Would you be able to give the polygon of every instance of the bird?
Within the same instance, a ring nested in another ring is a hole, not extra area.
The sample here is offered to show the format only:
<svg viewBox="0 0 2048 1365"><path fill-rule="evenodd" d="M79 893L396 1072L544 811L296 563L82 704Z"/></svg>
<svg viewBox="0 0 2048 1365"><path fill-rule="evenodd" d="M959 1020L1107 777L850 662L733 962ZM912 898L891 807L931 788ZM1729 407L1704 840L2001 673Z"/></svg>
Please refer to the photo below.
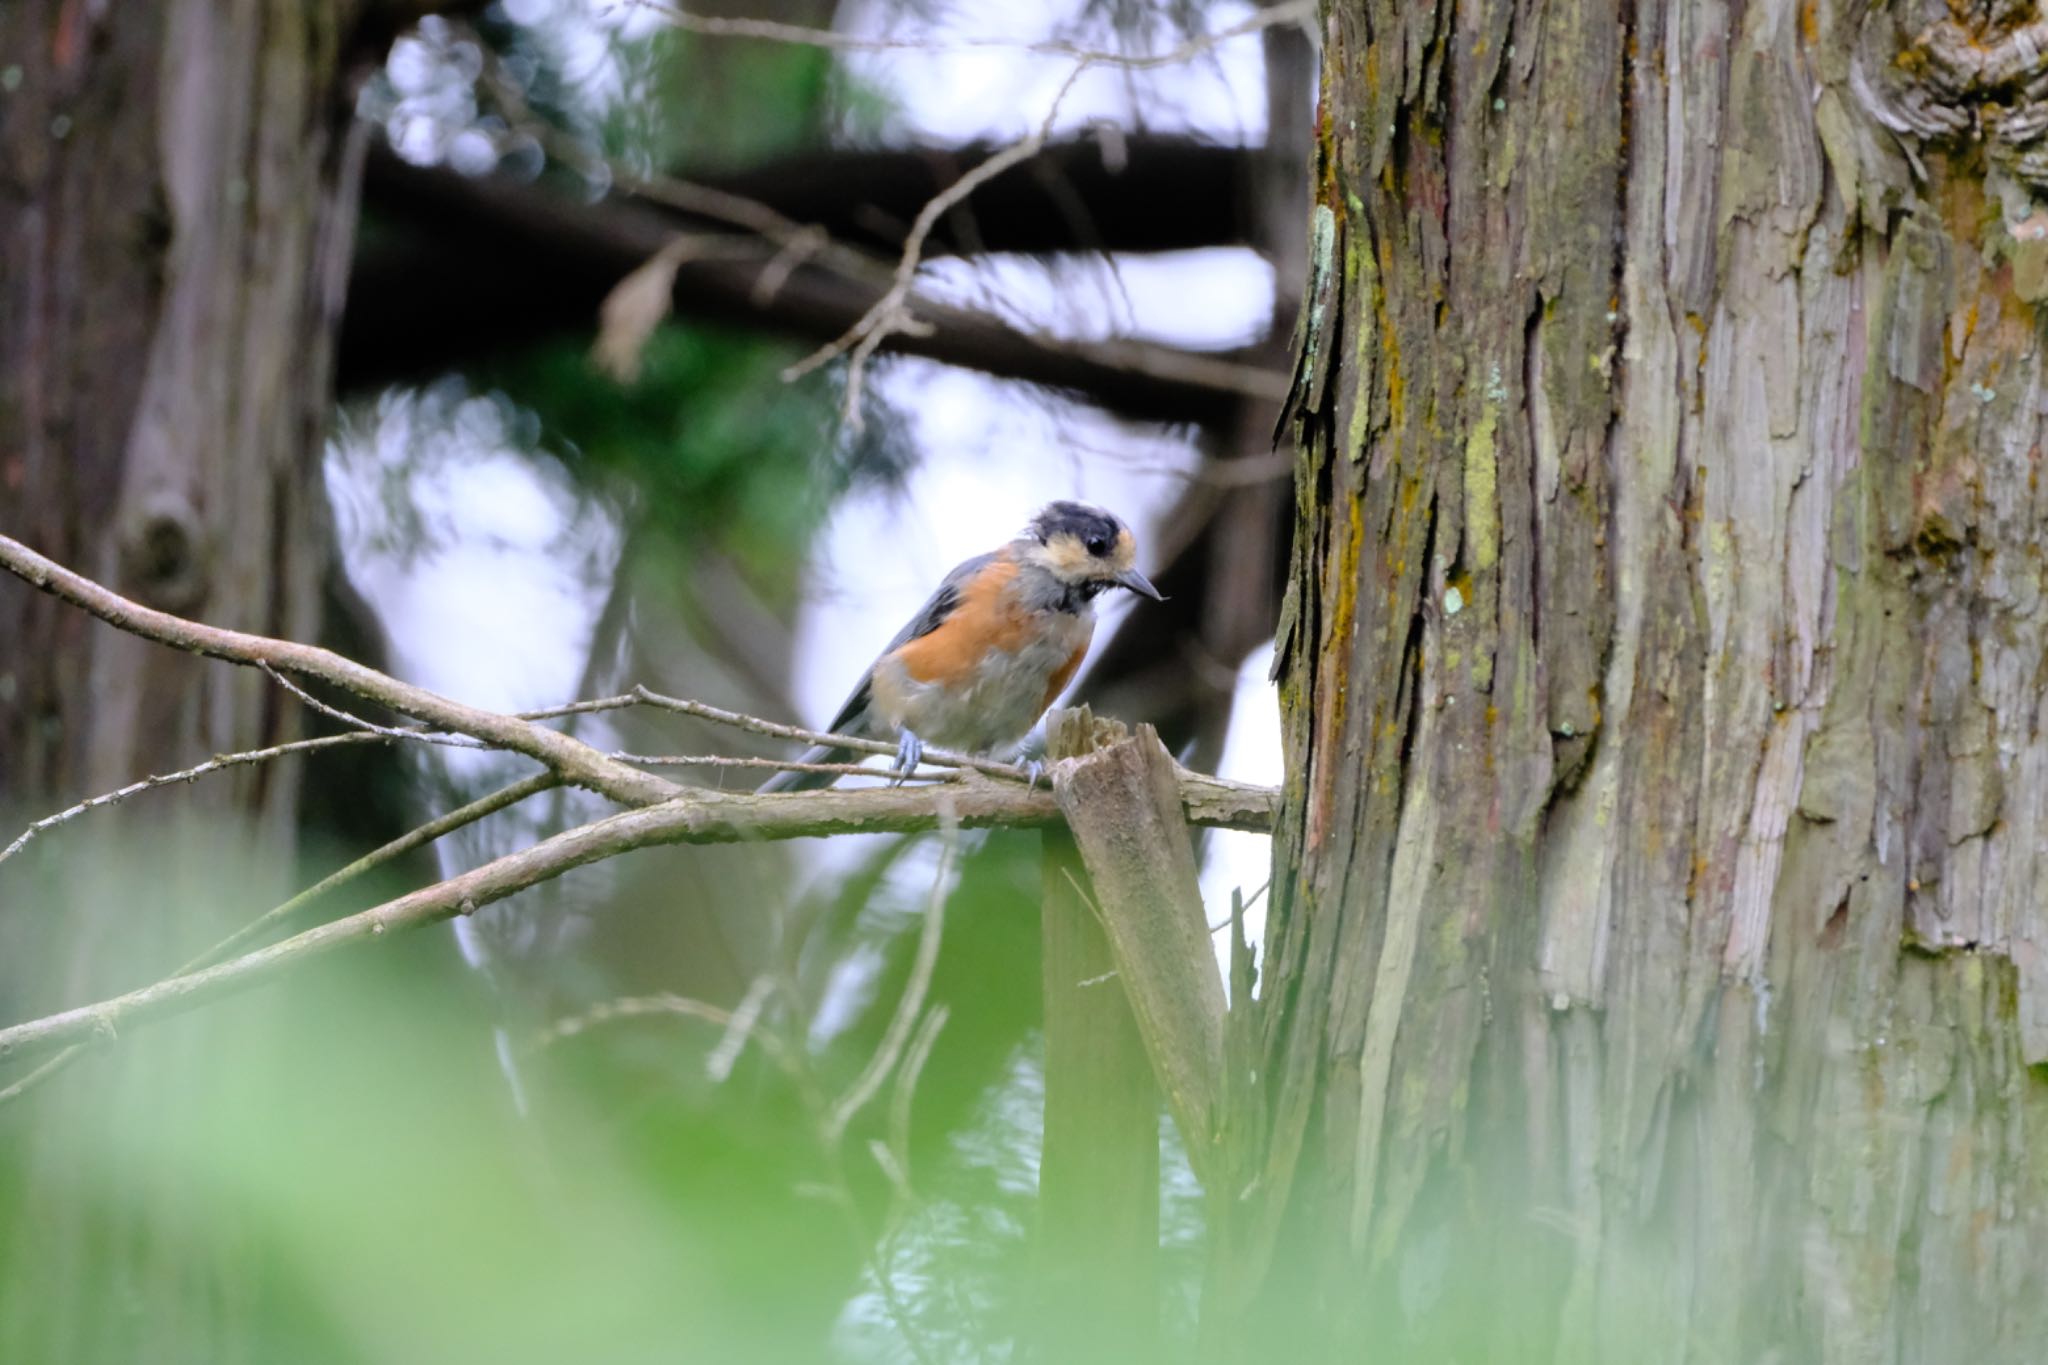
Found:
<svg viewBox="0 0 2048 1365"><path fill-rule="evenodd" d="M1135 540L1127 524L1102 507L1061 499L1040 507L1020 532L1000 548L959 563L866 671L827 729L834 734L898 742L893 767L899 782L918 766L925 743L981 755L1020 743L1072 678L1092 640L1095 599L1111 588L1127 589L1157 601L1167 600L1135 566ZM836 774L784 771L762 785L760 792L797 791L830 786ZM802 755L803 763L849 762L852 751L820 745Z"/></svg>

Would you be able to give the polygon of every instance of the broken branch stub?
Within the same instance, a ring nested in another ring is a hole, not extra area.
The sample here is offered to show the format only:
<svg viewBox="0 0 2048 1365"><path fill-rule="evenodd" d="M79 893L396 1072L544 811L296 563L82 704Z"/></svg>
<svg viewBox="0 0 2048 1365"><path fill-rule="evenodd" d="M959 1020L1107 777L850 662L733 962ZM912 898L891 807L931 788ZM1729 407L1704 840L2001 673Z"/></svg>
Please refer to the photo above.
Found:
<svg viewBox="0 0 2048 1365"><path fill-rule="evenodd" d="M1150 726L1139 726L1135 735L1054 765L1053 789L1088 871L1105 934L1158 1082L1188 1149L1194 1173L1213 1189L1226 1005L1220 972L1210 946L1176 765ZM1051 726L1063 726L1073 713L1058 713Z"/></svg>
<svg viewBox="0 0 2048 1365"><path fill-rule="evenodd" d="M1085 884L1086 873L1069 831L1052 824L1043 831L1044 1123L1038 1195L1038 1249L1032 1358L1059 1362L1151 1360L1159 1352L1159 1095L1151 1062Z"/></svg>

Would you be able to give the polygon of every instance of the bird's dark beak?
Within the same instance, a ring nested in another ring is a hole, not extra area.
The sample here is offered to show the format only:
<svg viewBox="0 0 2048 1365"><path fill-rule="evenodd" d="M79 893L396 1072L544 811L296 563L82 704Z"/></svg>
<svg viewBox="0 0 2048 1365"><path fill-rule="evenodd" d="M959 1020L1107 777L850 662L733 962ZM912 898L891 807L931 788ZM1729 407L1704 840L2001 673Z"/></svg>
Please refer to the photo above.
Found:
<svg viewBox="0 0 2048 1365"><path fill-rule="evenodd" d="M1165 598L1143 574L1132 568L1117 574L1114 579L1118 585L1162 603Z"/></svg>

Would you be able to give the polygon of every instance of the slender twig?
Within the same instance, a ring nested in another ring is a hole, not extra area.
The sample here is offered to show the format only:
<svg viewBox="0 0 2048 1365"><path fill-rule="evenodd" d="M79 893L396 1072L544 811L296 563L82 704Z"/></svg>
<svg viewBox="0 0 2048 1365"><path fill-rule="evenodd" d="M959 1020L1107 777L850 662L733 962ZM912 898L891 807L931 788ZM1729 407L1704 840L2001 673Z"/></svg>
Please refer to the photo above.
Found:
<svg viewBox="0 0 2048 1365"><path fill-rule="evenodd" d="M1230 926L1244 913L1249 911L1271 886L1270 876L1247 898L1242 897L1242 887L1233 888L1233 912L1217 922L1208 925L1208 932L1212 935Z"/></svg>
<svg viewBox="0 0 2048 1365"><path fill-rule="evenodd" d="M771 306L783 287L796 270L808 262L825 255L833 241L822 227L812 226L796 231L781 243L777 252L762 269L750 291L749 300L756 308L765 309Z"/></svg>
<svg viewBox="0 0 2048 1365"><path fill-rule="evenodd" d="M480 749L493 747L471 737L435 732L416 727L391 727L377 724L317 698L268 663L258 665L269 677L311 709L357 731L395 741L418 742L449 747Z"/></svg>
<svg viewBox="0 0 2048 1365"><path fill-rule="evenodd" d="M0 1106L24 1094L64 1069L76 1057L86 1050L86 1044L80 1043L64 1047L15 1081L0 1090Z"/></svg>
<svg viewBox="0 0 2048 1365"><path fill-rule="evenodd" d="M864 753L896 755L898 746L887 742L811 730L766 720L687 699L665 696L638 685L634 695L650 705L760 735ZM1028 783L1031 776L1020 766L928 746L923 751L924 760L949 767L968 768L993 776Z"/></svg>
<svg viewBox="0 0 2048 1365"><path fill-rule="evenodd" d="M883 1084L899 1063L928 993L942 939L947 895L952 867L957 852L959 823L943 793L938 807L943 835L940 857L910 974L881 1040L862 1072L823 1118L823 1130L828 1142L836 1145L851 1120Z"/></svg>
<svg viewBox="0 0 2048 1365"><path fill-rule="evenodd" d="M23 1058L195 1007L215 997L267 980L332 949L465 914L578 867L647 846L683 843L708 844L857 833L909 833L938 828L946 808L962 829L998 826L1021 828L1049 824L1060 817L1052 792L1016 784L970 781L953 785L761 794L692 789L657 805L625 811L565 832L384 904L335 920L218 965L175 976L126 994L0 1029L0 1059ZM1191 823L1269 831L1278 793L1192 774L1181 774L1181 795Z"/></svg>
<svg viewBox="0 0 2048 1365"><path fill-rule="evenodd" d="M984 184L1040 154L1066 98L1083 75L1100 66L1143 71L1187 62L1220 44L1280 24L1309 22L1315 9L1310 0L1295 1L1259 11L1217 33L1197 35L1169 51L1150 54L1129 54L1081 48L1061 41L1024 44L977 40L955 45L964 48L1003 47L1072 59L1074 64L1036 127L1028 135L997 151L926 202L912 222L888 288L844 333L783 370L783 379L792 381L843 355L849 359L841 414L849 429L860 430L860 404L866 367L874 354L893 334L930 335L931 325L916 317L908 303L927 240L939 220ZM656 0L627 0L631 5L656 10L674 24L693 33L858 51L894 50L909 47L932 52L935 44L865 39L833 31L754 19L699 16ZM791 250L790 223L773 224L774 234Z"/></svg>
<svg viewBox="0 0 2048 1365"><path fill-rule="evenodd" d="M534 796L561 786L561 779L551 772L543 771L508 785L442 815L403 834L346 865L253 920L178 969L180 974L215 965L341 886L451 833Z"/></svg>
<svg viewBox="0 0 2048 1365"><path fill-rule="evenodd" d="M562 1018L537 1033L528 1045L528 1050L536 1052L601 1026L632 1019L658 1017L692 1018L730 1031L736 1014L703 1001L670 993L620 998L601 1003L579 1014ZM769 1032L763 1031L750 1037L778 1059L782 1052L782 1039Z"/></svg>
<svg viewBox="0 0 2048 1365"><path fill-rule="evenodd" d="M38 835L91 811L109 807L147 790L193 781L216 772L297 754L365 743L430 740L435 737L418 727L370 727L341 734L320 736L247 751L218 755L200 764L171 773L152 776L90 798L34 822L0 852L0 863L15 855ZM563 704L514 714L516 719L530 721L613 710L642 704L641 698L626 695ZM301 691L281 677L277 679L295 692ZM849 765L849 771L869 771Z"/></svg>
<svg viewBox="0 0 2048 1365"><path fill-rule="evenodd" d="M607 758L569 735L505 714L468 706L390 676L323 648L199 624L134 602L44 557L12 538L0 534L0 567L120 629L179 649L248 666L263 666L316 678L437 727L467 735L538 760L570 782L626 803L644 805L671 798L681 790L675 783Z"/></svg>
<svg viewBox="0 0 2048 1365"><path fill-rule="evenodd" d="M938 1034L949 1017L945 1006L937 1005L927 1012L914 1033L898 1067L892 1096L888 1140L871 1139L868 1149L891 1184L891 1197L887 1213L874 1239L871 1267L878 1285L893 1284L892 1268L897 1237L915 1197L910 1156L911 1118L916 1086ZM899 1328L909 1340L912 1321L899 1305L891 1309L899 1315Z"/></svg>
<svg viewBox="0 0 2048 1365"><path fill-rule="evenodd" d="M814 763L765 757L749 757L714 755L651 755L607 750L607 756L624 762L654 766L772 769L776 770L878 778L893 778L887 771L849 763ZM922 765L915 777L919 780L950 781L960 778L961 770L941 767L929 772L922 770L933 765Z"/></svg>
<svg viewBox="0 0 2048 1365"><path fill-rule="evenodd" d="M891 1100L888 1145L892 1151L899 1173L899 1192L906 1200L911 1193L910 1138L915 1088L938 1035L949 1017L949 1010L943 1005L935 1005L924 1016L905 1051L897 1072Z"/></svg>
<svg viewBox="0 0 2048 1365"><path fill-rule="evenodd" d="M530 721L630 708L641 704L641 699L631 695L620 695L609 697L579 701L528 711L514 713L516 718Z"/></svg>
<svg viewBox="0 0 2048 1365"><path fill-rule="evenodd" d="M550 770L435 821L337 874L342 880L461 823L560 781L578 783L640 807L573 829L454 877L228 960L201 964L126 994L0 1029L0 1059L35 1056L90 1039L113 1037L118 1027L175 1013L288 969L332 948L468 913L573 868L654 844L735 842L866 832L914 832L935 827L1036 826L1061 818L1054 795L1031 784L993 783L976 776L937 786L763 794L685 788L645 774L533 720L465 706L322 649L202 625L136 604L0 535L0 566L125 631L207 656L323 679L402 713L538 759ZM1271 829L1278 793L1172 769L1191 822L1232 828ZM864 751L891 751L878 742L800 730L640 689L631 696L572 703L539 714L573 714L642 702L744 729ZM890 1030L871 1068L830 1113L836 1134L898 1061L916 1008ZM964 756L942 755L943 761L1020 780L1021 770ZM936 902L920 954L921 979L928 978L941 909ZM339 881L330 879L258 921L265 928ZM401 729L375 738L412 738L416 732ZM240 935L221 948L223 955L248 938Z"/></svg>
<svg viewBox="0 0 2048 1365"><path fill-rule="evenodd" d="M758 975L728 1020L723 1036L706 1060L706 1072L711 1079L721 1083L729 1077L740 1053L754 1032L763 1010L774 991L774 981L768 974ZM765 1041L773 1036L771 1030L763 1030L761 1036Z"/></svg>
<svg viewBox="0 0 2048 1365"><path fill-rule="evenodd" d="M349 882L459 828L561 784L552 772L542 772L494 792L410 831L328 875L319 882L269 910L176 969L175 975L185 975L219 962L267 930L291 918L296 912ZM0 1089L0 1105L14 1099L59 1072L87 1047L83 1043L67 1046L12 1084Z"/></svg>
<svg viewBox="0 0 2048 1365"><path fill-rule="evenodd" d="M677 1016L697 1019L723 1028L731 1023L731 1013L709 1003L669 993L618 998L600 1003L580 1013L560 1018L536 1033L527 1046L529 1052L539 1051L598 1027L623 1020L656 1016Z"/></svg>
<svg viewBox="0 0 2048 1365"><path fill-rule="evenodd" d="M243 752L218 755L204 762L176 772L148 777L113 791L97 795L35 821L0 852L0 863L15 855L34 838L50 829L96 809L111 806L142 792L164 786L195 781L201 777L233 767L264 762L289 755L366 742L386 742L387 736L366 732L315 737Z"/></svg>
<svg viewBox="0 0 2048 1365"><path fill-rule="evenodd" d="M1054 95L1043 119L1029 135L991 155L929 200L920 211L907 234L890 287L845 333L783 370L782 378L792 381L843 354L851 353L842 412L850 428L858 431L861 381L867 361L891 332L913 331L919 325L907 309L906 304L929 235L941 217L982 185L1039 154L1046 143L1062 103L1091 64L1085 59L1078 62Z"/></svg>

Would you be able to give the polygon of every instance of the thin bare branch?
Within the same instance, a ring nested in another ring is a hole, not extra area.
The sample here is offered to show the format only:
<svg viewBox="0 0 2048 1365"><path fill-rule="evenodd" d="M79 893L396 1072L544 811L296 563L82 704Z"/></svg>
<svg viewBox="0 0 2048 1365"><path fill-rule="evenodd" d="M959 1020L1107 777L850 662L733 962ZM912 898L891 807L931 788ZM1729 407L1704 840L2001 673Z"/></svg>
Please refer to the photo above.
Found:
<svg viewBox="0 0 2048 1365"><path fill-rule="evenodd" d="M299 910L353 880L459 828L561 784L559 777L544 771L517 782L441 816L379 847L269 910L175 970L174 975L188 974L223 960L271 928L290 919ZM85 1050L85 1043L68 1045L25 1076L0 1090L0 1106L20 1096L60 1071ZM367 735L345 737L382 738Z"/></svg>
<svg viewBox="0 0 2048 1365"><path fill-rule="evenodd" d="M316 678L437 727L467 735L538 760L575 785L585 787L622 802L645 805L674 797L682 789L665 779L614 761L570 736L512 716L471 707L402 681L322 648L200 624L141 605L71 571L9 537L0 534L0 567L124 631L194 653L250 666L264 666Z"/></svg>
<svg viewBox="0 0 2048 1365"><path fill-rule="evenodd" d="M623 762L655 766L767 769L886 779L893 776L886 771L850 763L814 763L765 757L748 757L717 755L658 755L638 754L622 751L607 751L607 756ZM914 780L947 781L956 780L962 770L942 767L930 772L922 771L922 765Z"/></svg>
<svg viewBox="0 0 2048 1365"><path fill-rule="evenodd" d="M771 976L764 974L756 977L727 1022L724 1034L706 1060L707 1075L713 1080L721 1083L728 1079L741 1051L756 1031L756 1026L767 1003L774 992L775 984ZM772 1030L761 1030L763 1041L773 1040Z"/></svg>
<svg viewBox="0 0 2048 1365"><path fill-rule="evenodd" d="M357 731L395 741L415 742L450 747L481 749L493 747L471 737L436 732L416 727L390 727L375 723L317 698L269 664L258 665L274 681L311 709Z"/></svg>
<svg viewBox="0 0 2048 1365"><path fill-rule="evenodd" d="M579 1014L562 1018L537 1033L528 1045L528 1052L536 1052L601 1026L632 1019L656 1017L691 1018L729 1030L735 1021L735 1014L703 1001L670 993L646 996L624 997L601 1003ZM781 1056L783 1042L777 1037L765 1031L752 1038L772 1055Z"/></svg>
<svg viewBox="0 0 2048 1365"><path fill-rule="evenodd" d="M0 863L15 855L40 834L91 811L115 805L139 793L161 787L191 782L219 771L293 755L367 743L455 739L412 727L379 727L334 710L351 726L363 726L347 733L315 737L252 750L216 756L204 762L176 772L148 777L83 801L36 821L0 852ZM643 704L639 697L627 695L581 701L514 714L516 719L530 721L620 709ZM272 670L266 670L296 694L305 697L303 691ZM626 756L614 755L622 761L680 762L684 760L629 760ZM466 739L461 741L464 747L484 747ZM305 698L319 709L329 710L313 699ZM847 764L849 772L866 770ZM7 1098L8 1091L0 1091L0 1100Z"/></svg>
<svg viewBox="0 0 2048 1365"><path fill-rule="evenodd" d="M946 900L952 868L957 853L959 825L950 808L950 802L943 794L938 805L943 837L941 853L910 974L882 1038L866 1066L825 1117L821 1127L828 1145L836 1145L850 1122L879 1089L897 1065L924 1005L942 940Z"/></svg>
<svg viewBox="0 0 2048 1365"><path fill-rule="evenodd" d="M861 737L831 734L766 720L687 699L665 696L638 685L634 695L650 705L763 736L860 752L894 756L897 745ZM924 751L925 761L946 767L965 768L1012 781L1029 782L1029 774L1020 766L928 746Z"/></svg>
<svg viewBox="0 0 2048 1365"><path fill-rule="evenodd" d="M930 234L939 220L983 185L1042 152L1066 97L1085 73L1100 66L1140 71L1184 63L1225 42L1281 24L1310 22L1315 8L1308 0L1300 0L1258 11L1222 31L1194 36L1166 53L1134 54L1085 49L1063 42L1024 44L977 40L954 45L864 39L842 33L764 20L700 16L655 0L625 0L634 7L652 9L688 32L856 51L1000 47L1071 59L1074 63L1037 126L1024 137L991 155L925 203L910 227L888 288L844 333L783 370L784 380L796 379L843 355L849 360L841 415L851 430L860 430L860 404L866 367L879 348L895 335L929 336L933 329L909 307L912 288ZM732 222L741 211L754 220L753 226L782 242L785 254L795 250L795 225L762 207L692 187L684 197L697 201L697 211L712 211Z"/></svg>
<svg viewBox="0 0 2048 1365"><path fill-rule="evenodd" d="M1232 911L1222 919L1207 926L1211 936L1239 921L1243 915L1256 905L1270 887L1271 881L1270 877L1247 898L1243 895L1242 886L1232 888Z"/></svg>
<svg viewBox="0 0 2048 1365"><path fill-rule="evenodd" d="M629 694L580 701L534 710L515 713L516 718L531 721L629 708L642 704L640 698Z"/></svg>
<svg viewBox="0 0 2048 1365"><path fill-rule="evenodd" d="M366 732L316 737L248 751L219 755L202 763L171 773L148 777L118 789L88 799L35 821L4 849L0 849L0 863L15 855L38 835L93 810L111 806L141 792L168 785L191 782L209 774L234 767L263 762L298 753L313 752L344 745L386 741L387 736Z"/></svg>
<svg viewBox="0 0 2048 1365"><path fill-rule="evenodd" d="M1048 139L1060 107L1090 63L1085 58L1077 64L1054 94L1045 116L1031 134L988 157L926 203L911 226L889 288L846 333L782 371L784 380L795 380L842 354L850 355L842 414L851 429L858 430L862 377L868 360L891 333L913 331L920 325L906 305L929 235L941 216L961 202L979 186L1039 154Z"/></svg>
<svg viewBox="0 0 2048 1365"><path fill-rule="evenodd" d="M891 1101L889 1132L889 1145L901 1175L898 1193L907 1198L911 1192L910 1140L912 1115L916 1086L938 1035L949 1017L949 1010L943 1005L935 1005L926 1014L913 1035L897 1070Z"/></svg>
<svg viewBox="0 0 2048 1365"><path fill-rule="evenodd" d="M680 843L720 843L861 833L918 832L940 826L944 809L964 828L1040 826L1060 818L1052 793L1044 788L969 779L953 785L761 794L682 789L675 799L618 814L559 834L460 875L215 966L179 975L123 995L0 1029L0 1060L30 1057L75 1042L114 1034L117 1028L188 1010L220 995L260 982L332 949L469 913L569 870L641 847ZM1177 778L1190 822L1270 831L1278 793L1183 772Z"/></svg>
<svg viewBox="0 0 2048 1365"><path fill-rule="evenodd" d="M80 1043L64 1047L24 1075L4 1088L0 1088L0 1106L28 1092L64 1069L74 1059L86 1050L86 1044Z"/></svg>
<svg viewBox="0 0 2048 1365"><path fill-rule="evenodd" d="M221 962L281 923L287 922L302 909L344 885L450 833L534 796L561 786L561 778L545 770L508 785L412 829L346 865L253 920L178 969L180 975Z"/></svg>

